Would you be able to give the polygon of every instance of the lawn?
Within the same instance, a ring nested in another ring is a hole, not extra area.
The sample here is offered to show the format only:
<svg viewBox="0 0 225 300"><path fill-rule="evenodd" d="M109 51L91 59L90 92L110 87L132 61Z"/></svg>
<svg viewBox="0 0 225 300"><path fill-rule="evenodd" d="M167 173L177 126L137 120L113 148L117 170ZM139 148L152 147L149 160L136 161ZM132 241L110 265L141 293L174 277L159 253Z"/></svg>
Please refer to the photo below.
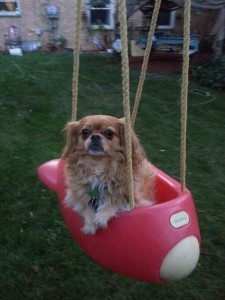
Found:
<svg viewBox="0 0 225 300"><path fill-rule="evenodd" d="M61 217L56 195L45 187L37 178L36 170L41 163L60 156L64 141L62 130L65 124L71 117L71 98L72 56L64 54L54 54L32 53L19 58L0 53L0 143L0 166L1 174L0 191L1 195L0 210L1 214L0 225L0 299L12 300L37 299L127 300L152 299L164 300L168 299L197 300L225 299L224 272L225 227L224 174L224 121L225 97L224 93L209 89L190 82L189 93L187 152L187 186L191 191L195 202L202 237L201 256L198 266L192 274L183 280L162 285L131 280L103 269L84 254L71 237ZM180 92L180 74L162 74L148 72L135 128L150 160L157 166L175 178L179 178ZM88 114L111 114L119 117L123 116L120 65L107 55L81 55L80 70L79 106L78 113L79 118ZM133 102L138 80L139 71L131 69L131 101ZM194 93L194 89L206 91L208 96Z"/></svg>

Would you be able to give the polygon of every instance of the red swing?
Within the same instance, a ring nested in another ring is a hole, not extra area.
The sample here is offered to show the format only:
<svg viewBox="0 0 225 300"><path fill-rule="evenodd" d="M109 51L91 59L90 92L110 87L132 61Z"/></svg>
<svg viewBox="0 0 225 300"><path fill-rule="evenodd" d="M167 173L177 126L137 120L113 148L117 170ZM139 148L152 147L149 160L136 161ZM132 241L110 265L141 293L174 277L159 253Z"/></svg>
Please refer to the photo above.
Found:
<svg viewBox="0 0 225 300"><path fill-rule="evenodd" d="M82 226L82 221L76 213L64 205L63 200L65 196L64 163L59 159L55 159L40 166L38 170L38 175L42 182L49 188L57 193L62 214L65 222L72 235L81 248L99 264L104 267L114 272L139 280L161 282L168 280L180 279L190 274L193 270L198 262L200 237L197 218L192 198L190 191L186 189L182 192L179 183L158 169L156 169L156 180L155 191L157 204L148 208L136 208L131 211L121 213L115 218L111 220L107 229L99 229L95 235L89 235L83 234L80 230Z"/></svg>
<svg viewBox="0 0 225 300"><path fill-rule="evenodd" d="M160 170L156 168L156 177L155 192L157 204L146 208L136 208L128 212L122 212L115 218L111 220L107 229L99 229L95 235L85 235L80 230L82 226L82 221L78 215L64 205L64 200L66 187L65 185L64 162L60 159L55 159L41 165L38 170L38 176L45 185L58 194L59 202L62 214L65 222L72 235L81 248L100 265L114 272L139 280L159 282L163 282L167 280L175 280L183 278L191 273L196 266L199 258L200 246L200 233L195 209L190 191L184 187L184 183L180 184ZM124 11L125 1L119 1L119 5L120 11ZM153 15L159 9L161 0L157 0ZM120 20L121 26L126 17L126 13L120 15ZM149 35L148 43L151 44L153 32L152 30ZM129 114L125 114L125 121L130 124ZM77 1L77 15L80 11L80 1ZM188 0L186 6L190 13L190 1ZM127 46L126 38L122 43L122 48ZM126 62L126 58L122 54L122 63ZM73 57L79 57L79 44L78 42L77 51L78 55ZM183 49L188 49L188 44ZM157 20L153 18L153 23ZM147 55L144 59L149 59Z"/></svg>

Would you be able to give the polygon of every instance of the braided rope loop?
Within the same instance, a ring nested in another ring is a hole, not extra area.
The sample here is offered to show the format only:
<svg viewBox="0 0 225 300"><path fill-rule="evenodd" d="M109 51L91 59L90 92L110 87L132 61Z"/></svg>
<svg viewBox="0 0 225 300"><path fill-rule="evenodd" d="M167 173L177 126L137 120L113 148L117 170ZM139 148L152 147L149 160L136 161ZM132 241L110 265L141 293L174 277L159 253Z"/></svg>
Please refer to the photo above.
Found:
<svg viewBox="0 0 225 300"><path fill-rule="evenodd" d="M72 120L76 121L77 115L77 111L78 93L78 89L79 69L80 49L80 42L81 22L81 0L75 0L76 6L76 14L75 27L74 46L73 60L74 60L73 70L72 89Z"/></svg>
<svg viewBox="0 0 225 300"><path fill-rule="evenodd" d="M158 17L159 11L161 4L161 0L156 0L154 8L149 31L147 43L144 55L142 67L138 86L136 94L131 121L131 126L134 127L135 122L139 105L142 92L146 73L148 65L149 56L151 51L153 38L156 26L156 24Z"/></svg>
<svg viewBox="0 0 225 300"><path fill-rule="evenodd" d="M123 97L123 104L125 120L125 130L126 150L128 179L128 185L129 199L130 205L133 209L134 205L133 180L132 163L132 148L131 137L130 114L130 103L129 80L129 71L128 48L127 30L126 9L126 0L118 0L119 16L120 28L121 42L121 46L122 68L122 75Z"/></svg>
<svg viewBox="0 0 225 300"><path fill-rule="evenodd" d="M185 2L184 13L184 25L183 30L184 30L183 53L183 59L182 78L181 101L181 146L180 169L180 175L181 187L181 191L184 191L186 184L186 178L185 180L186 172L186 139L187 133L186 135L187 129L187 110L188 94L189 60L189 55L190 33L190 16L191 4L191 0L187 0L183 2Z"/></svg>

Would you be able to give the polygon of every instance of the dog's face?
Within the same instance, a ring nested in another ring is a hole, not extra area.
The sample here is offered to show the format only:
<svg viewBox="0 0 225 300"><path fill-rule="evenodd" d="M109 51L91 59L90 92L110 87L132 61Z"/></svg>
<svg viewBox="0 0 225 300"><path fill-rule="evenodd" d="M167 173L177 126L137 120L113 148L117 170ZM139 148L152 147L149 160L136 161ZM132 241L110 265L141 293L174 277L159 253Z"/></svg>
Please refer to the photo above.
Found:
<svg viewBox="0 0 225 300"><path fill-rule="evenodd" d="M100 115L94 115L85 117L79 121L73 122L68 123L66 127L67 143L66 147L64 151L64 156L70 155L72 151L76 151L82 152L82 155L86 155L96 157L109 156L113 156L117 153L123 151L124 147L124 122L120 119L115 118L110 116Z"/></svg>
<svg viewBox="0 0 225 300"><path fill-rule="evenodd" d="M74 122L70 122L67 124L65 129L66 133L66 145L62 157L66 158L77 155L81 156L88 156L94 158L113 157L117 159L121 159L125 160L125 132L124 119L118 119L114 117L110 116L102 115L93 115L91 116L87 116L79 121ZM132 156L133 160L141 160L143 157L142 147L140 146L137 137L132 130Z"/></svg>
<svg viewBox="0 0 225 300"><path fill-rule="evenodd" d="M87 155L94 156L112 156L116 152L121 151L121 143L123 132L123 124L117 119L113 117L107 116L89 116L84 118L79 122L77 130L77 144L84 149Z"/></svg>

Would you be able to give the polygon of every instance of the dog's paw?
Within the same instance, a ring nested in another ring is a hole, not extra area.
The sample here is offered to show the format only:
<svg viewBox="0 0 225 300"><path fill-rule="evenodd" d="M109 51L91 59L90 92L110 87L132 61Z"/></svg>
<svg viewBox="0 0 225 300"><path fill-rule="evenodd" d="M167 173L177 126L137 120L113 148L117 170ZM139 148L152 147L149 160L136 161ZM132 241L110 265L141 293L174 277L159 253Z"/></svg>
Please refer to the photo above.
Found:
<svg viewBox="0 0 225 300"><path fill-rule="evenodd" d="M85 234L95 234L96 230L96 226L94 225L84 225L81 229L81 231Z"/></svg>

